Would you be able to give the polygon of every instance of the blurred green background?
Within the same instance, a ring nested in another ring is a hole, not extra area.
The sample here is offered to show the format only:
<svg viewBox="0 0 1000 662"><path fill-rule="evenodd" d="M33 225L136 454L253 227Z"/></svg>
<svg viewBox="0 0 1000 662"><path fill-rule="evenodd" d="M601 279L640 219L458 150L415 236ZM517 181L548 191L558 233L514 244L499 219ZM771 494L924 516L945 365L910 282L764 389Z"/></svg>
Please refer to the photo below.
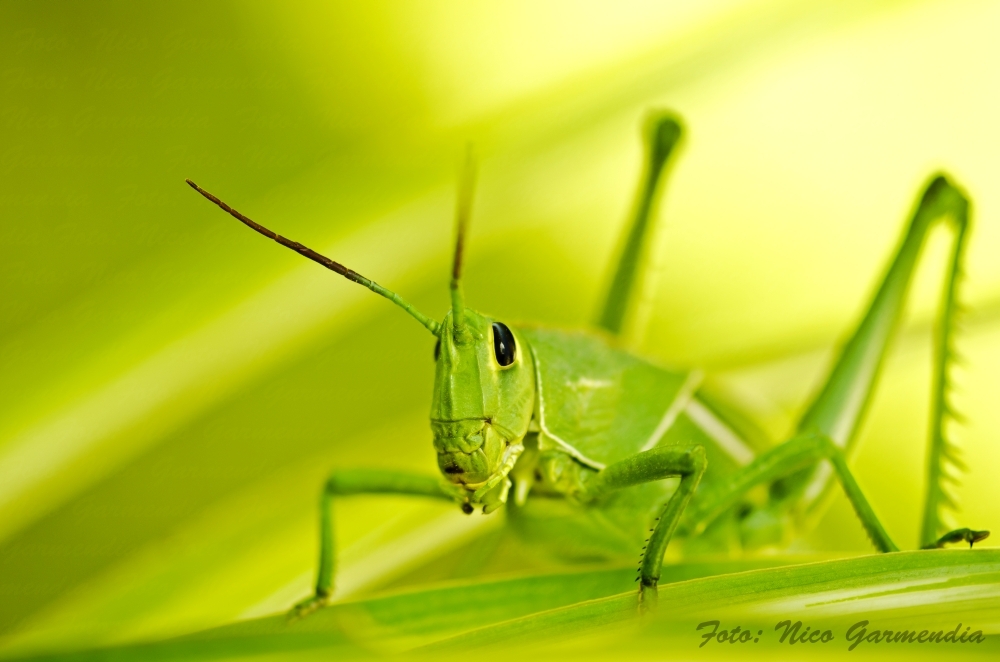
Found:
<svg viewBox="0 0 1000 662"><path fill-rule="evenodd" d="M971 469L962 482L960 524L999 531L1000 330L1000 5L992 2L728 0L680 2L36 3L0 2L0 391L0 645L9 652L39 646L90 645L174 634L285 608L308 592L313 573L317 490L330 467L359 465L435 469L426 418L433 372L431 337L387 303L243 229L183 185L187 176L259 221L334 258L399 292L436 318L444 314L457 164L465 142L473 141L482 160L465 282L469 305L503 318L577 327L589 320L640 170L639 124L650 107L671 108L684 117L689 132L661 205L659 276L642 350L656 361L708 369L711 381L777 437L786 432L879 277L918 189L933 171L944 168L966 187L976 205L963 298L973 311L960 337L959 405L970 421L957 434ZM915 547L922 498L930 371L930 329L948 237L935 238L852 465L875 508L901 547ZM384 498L354 500L338 512L344 563L341 596L383 585L503 522L501 517L469 520L447 507ZM866 552L871 548L840 496L824 521L794 549Z"/></svg>

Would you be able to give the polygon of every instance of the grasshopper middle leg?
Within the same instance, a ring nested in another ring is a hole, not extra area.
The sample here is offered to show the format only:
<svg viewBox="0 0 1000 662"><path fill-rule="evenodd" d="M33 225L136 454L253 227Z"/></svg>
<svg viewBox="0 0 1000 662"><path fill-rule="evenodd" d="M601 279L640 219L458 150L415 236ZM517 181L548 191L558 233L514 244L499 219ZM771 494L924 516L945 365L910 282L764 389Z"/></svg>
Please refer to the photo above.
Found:
<svg viewBox="0 0 1000 662"><path fill-rule="evenodd" d="M701 496L685 514L687 532L697 534L704 530L712 521L734 505L747 491L760 484L772 483L825 460L831 464L835 474L874 546L881 552L899 551L897 547L885 531L848 467L845 454L831 439L819 433L806 433L793 438L756 458L753 462L734 474L719 487ZM964 528L947 533L934 542L924 545L924 549L939 547L949 543L966 542L971 546L989 536L989 532Z"/></svg>
<svg viewBox="0 0 1000 662"><path fill-rule="evenodd" d="M874 546L881 552L898 551L898 548L885 531L850 471L843 451L826 436L818 433L809 433L795 437L761 455L726 480L723 484L707 494L699 495L699 499L685 515L691 533L700 533L716 518L731 507L752 488L761 484L772 483L826 459L831 465L837 478Z"/></svg>

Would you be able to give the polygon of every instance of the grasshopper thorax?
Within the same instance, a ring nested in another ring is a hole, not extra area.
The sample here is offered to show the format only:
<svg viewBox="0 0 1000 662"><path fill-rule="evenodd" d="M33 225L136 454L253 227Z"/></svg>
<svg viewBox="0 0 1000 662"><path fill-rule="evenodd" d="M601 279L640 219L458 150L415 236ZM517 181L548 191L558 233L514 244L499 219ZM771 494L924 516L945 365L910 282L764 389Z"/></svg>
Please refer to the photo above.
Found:
<svg viewBox="0 0 1000 662"><path fill-rule="evenodd" d="M507 477L523 447L522 443L534 411L535 391L534 367L530 349L525 340L502 323L465 307L462 311L463 324L455 324L453 311L447 314L440 327L436 358L436 371L431 412L431 425L439 467L446 479L462 490L465 510L481 505L487 513L504 503L510 483Z"/></svg>

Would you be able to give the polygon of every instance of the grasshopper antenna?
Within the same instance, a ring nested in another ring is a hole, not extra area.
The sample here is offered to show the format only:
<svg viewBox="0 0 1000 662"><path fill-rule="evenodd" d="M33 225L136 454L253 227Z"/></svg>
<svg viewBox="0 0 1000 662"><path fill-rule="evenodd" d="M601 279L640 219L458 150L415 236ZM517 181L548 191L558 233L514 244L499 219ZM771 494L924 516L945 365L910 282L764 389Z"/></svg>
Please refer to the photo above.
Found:
<svg viewBox="0 0 1000 662"><path fill-rule="evenodd" d="M454 334L459 336L464 326L464 296L461 281L461 275L465 238L470 218L476 171L474 155L471 144L467 147L465 160L460 177L456 210L456 241L450 286L451 292Z"/></svg>
<svg viewBox="0 0 1000 662"><path fill-rule="evenodd" d="M212 194L200 187L190 179L185 179L186 183L211 202L250 228L307 258L388 299L400 307L413 317L433 334L438 336L440 328L439 323L421 313L395 293L335 261L322 255L299 243L288 239L255 222Z"/></svg>

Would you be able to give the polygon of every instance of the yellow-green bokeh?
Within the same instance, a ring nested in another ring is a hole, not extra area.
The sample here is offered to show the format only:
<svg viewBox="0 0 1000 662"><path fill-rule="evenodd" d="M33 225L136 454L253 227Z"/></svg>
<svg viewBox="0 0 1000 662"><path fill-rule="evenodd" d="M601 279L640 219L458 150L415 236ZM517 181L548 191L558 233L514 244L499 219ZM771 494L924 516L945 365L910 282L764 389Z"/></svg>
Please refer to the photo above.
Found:
<svg viewBox="0 0 1000 662"><path fill-rule="evenodd" d="M946 169L967 189L976 205L964 299L974 313L958 344L966 358L958 403L970 422L959 434L970 471L960 489L963 525L1000 530L995 474L1000 470L1000 375L1000 69L1000 8L990 2L822 2L718 0L711 2L142 3L1 3L0 15L0 283L0 641L13 648L107 643L183 632L285 607L308 590L313 565L316 493L330 467L366 465L434 469L427 425L433 346L425 331L383 301L239 227L183 185L188 176L259 221L340 260L439 317L444 311L456 166L465 142L475 142L481 163L465 286L469 304L507 319L586 325L640 171L638 128L647 108L668 106L684 117L689 132L662 202L658 282L642 347L655 360L707 369L715 383L777 437L787 429L877 280L916 192L932 171ZM922 268L908 325L887 369L852 466L889 532L906 548L917 544L930 377L929 324L937 298L945 245L942 235ZM340 510L347 585L360 590L386 581L371 558L410 562L476 534L449 509L397 500L359 500ZM799 548L859 552L869 549L848 507L840 502Z"/></svg>

